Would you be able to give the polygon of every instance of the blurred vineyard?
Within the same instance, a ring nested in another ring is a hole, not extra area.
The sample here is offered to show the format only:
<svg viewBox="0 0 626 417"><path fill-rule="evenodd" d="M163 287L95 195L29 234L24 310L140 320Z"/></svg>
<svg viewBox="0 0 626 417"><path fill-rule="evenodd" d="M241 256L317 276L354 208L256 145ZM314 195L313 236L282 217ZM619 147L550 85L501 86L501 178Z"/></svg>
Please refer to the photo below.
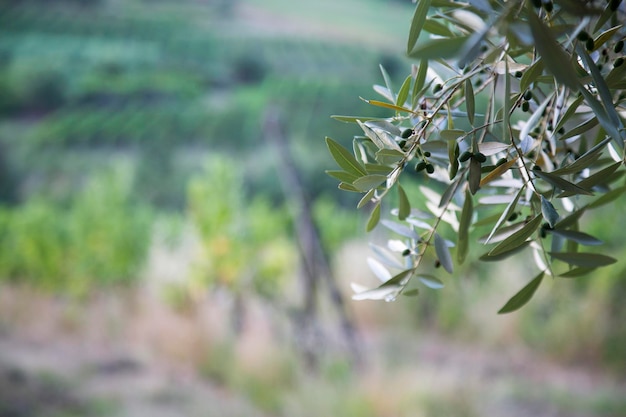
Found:
<svg viewBox="0 0 626 417"><path fill-rule="evenodd" d="M135 256L115 271L120 282L137 276L149 247L151 218L186 215L190 205L189 181L203 174L208 159L231 158L230 170L241 176L241 199L264 197L270 206L283 206L286 200L280 188L275 160L263 139L262 122L269 105L283 110L294 157L313 199L334 187L319 173L329 160L319 142L324 135L349 136L349 128L328 118L330 114L348 112L362 106L357 99L359 92L370 90L382 58L397 66L401 65L380 48L301 36L268 36L250 29L251 20L240 16L239 6L255 11L260 6L230 2L149 2L70 1L49 3L4 1L0 5L0 128L1 163L0 198L6 207L2 274L13 279L29 279L34 267L49 285L65 288L58 278L74 267L67 252L83 250L80 244L72 250L69 241L89 238L61 228L75 221L78 199L93 198L112 206L119 201L119 210L106 210L94 201L90 221L96 230L100 221L134 223L119 226L120 234L111 244L126 256ZM46 235L47 243L15 225L21 221L36 230L57 227ZM98 264L115 264L116 249L95 254ZM101 176L118 183L97 191L89 189ZM111 281L106 267L91 280ZM116 187L125 188L122 201L109 193ZM11 254L24 250L32 254L28 259ZM287 220L277 234L284 234L289 227ZM358 231L342 228L347 238ZM345 239L338 233L330 232L337 239ZM122 247L131 245L131 254Z"/></svg>
<svg viewBox="0 0 626 417"><path fill-rule="evenodd" d="M364 220L353 210L358 198L334 191L337 182L322 172L335 166L324 145L324 135L349 144L355 127L330 119L331 114L389 116L389 111L369 106L358 98L375 96L371 86L380 82L380 63L398 86L411 68L402 56L413 6L409 0L354 0L309 2L278 0L56 0L0 0L0 297L0 337L4 328L36 326L39 319L24 319L23 304L33 299L35 317L48 317L35 309L56 301L62 304L58 316L63 331L79 322L87 329L98 328L107 319L76 315L73 302L93 302L97 317L104 290L142 291L160 276L164 302L177 313L192 315L208 307L200 302L209 289L225 290L235 299L263 300L260 311L295 315L301 300L291 299L301 269L292 198L281 183L281 160L265 138L264 124L269 108L281 114L291 153L311 203L311 209L343 291L351 279L373 278L364 261L365 245L349 243L363 236ZM384 351L376 369L362 378L342 359L327 356L318 375L298 379L294 356L272 337L243 341L225 337L203 340L207 325L197 315L188 330L176 315L162 333L144 343L158 350L172 349L173 361L191 357L205 378L245 393L259 409L274 415L410 415L419 399L422 415L483 415L477 401L493 394L465 384L462 373L439 397L424 381L405 384L415 352L415 329L438 332L458 342L482 342L496 349L513 347L564 365L584 364L621 378L626 368L626 312L622 301L626 293L626 270L622 262L586 280L547 285L526 309L512 317L494 316L505 297L524 281L514 273L483 266L470 266L444 290L392 305L350 305L355 323L366 333L364 347ZM555 401L547 393L515 380L511 389L516 400L557 406L555 415L618 416L626 408L620 391L612 386L578 397L563 387ZM139 295L112 318L111 333L139 339L144 333L118 330L157 316ZM601 219L590 226L618 251L626 242L617 227ZM426 348L417 349L438 366L446 360ZM497 400L510 401L510 393L493 383ZM619 207L606 207L602 218L620 216ZM328 299L321 300L321 316L328 319ZM406 184L412 199L418 199L417 185ZM172 253L183 260L168 267ZM246 369L246 354L256 369ZM582 414L568 414L576 406ZM0 416L3 410L0 379ZM389 382L390 373L401 377Z"/></svg>

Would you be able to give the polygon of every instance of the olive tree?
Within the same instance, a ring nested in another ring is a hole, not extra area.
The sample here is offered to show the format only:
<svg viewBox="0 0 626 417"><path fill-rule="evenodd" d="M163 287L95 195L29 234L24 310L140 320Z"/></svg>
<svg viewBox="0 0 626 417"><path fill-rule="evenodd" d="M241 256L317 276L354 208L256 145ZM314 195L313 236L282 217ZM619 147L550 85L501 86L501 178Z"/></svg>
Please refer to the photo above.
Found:
<svg viewBox="0 0 626 417"><path fill-rule="evenodd" d="M584 231L581 219L595 209L616 200L626 189L623 179L626 131L622 120L626 111L626 66L623 58L626 9L620 0L603 1L563 0L506 1L502 0L418 0L410 27L406 54L416 62L400 87L395 91L387 74L382 68L384 84L373 87L380 99L363 99L371 105L388 109L390 117L332 116L339 121L357 124L362 133L352 139L352 150L327 137L326 144L339 169L326 172L340 181L339 189L363 194L357 207L371 210L366 228L369 232L380 224L389 230L391 239L384 246L371 245L375 256L367 261L382 285L369 289L353 283L354 299L394 299L399 295L417 295L417 282L434 289L442 286L438 271L424 261L434 257L436 265L450 274L468 257L470 244L476 237L485 250L477 255L481 261L503 261L514 255L527 256L536 264L527 284L498 311L503 314L518 309L530 299L545 277L578 277L617 261L596 248L604 242ZM414 183L418 182L424 204L412 206ZM476 232L486 230L480 238Z"/></svg>

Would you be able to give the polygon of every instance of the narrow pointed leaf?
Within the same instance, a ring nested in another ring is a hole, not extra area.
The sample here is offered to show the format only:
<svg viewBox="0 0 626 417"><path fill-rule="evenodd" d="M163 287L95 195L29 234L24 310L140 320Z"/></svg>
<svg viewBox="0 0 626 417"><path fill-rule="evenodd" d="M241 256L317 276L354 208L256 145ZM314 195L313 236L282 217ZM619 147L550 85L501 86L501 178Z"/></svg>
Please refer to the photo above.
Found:
<svg viewBox="0 0 626 417"><path fill-rule="evenodd" d="M370 247L376 256L379 261L388 266L393 268L402 269L404 266L390 251L383 247L370 243Z"/></svg>
<svg viewBox="0 0 626 417"><path fill-rule="evenodd" d="M560 119L558 123L554 128L554 131L559 131L564 125L576 112L576 111L585 98L579 95L572 103L570 103L562 117Z"/></svg>
<svg viewBox="0 0 626 417"><path fill-rule="evenodd" d="M533 173L538 177L542 179L555 187L564 191L569 191L575 194L590 195L594 194L588 190L581 188L581 187L566 180L557 175L556 175L538 170L534 170Z"/></svg>
<svg viewBox="0 0 626 417"><path fill-rule="evenodd" d="M426 60L435 59L444 59L453 57L458 54L468 38L467 36L463 36L459 37L438 39L433 39L425 41L416 47L409 53L409 57Z"/></svg>
<svg viewBox="0 0 626 417"><path fill-rule="evenodd" d="M481 164L474 158L470 159L469 172L469 180L468 178L469 189L472 195L476 194L476 193L480 187L481 181Z"/></svg>
<svg viewBox="0 0 626 417"><path fill-rule="evenodd" d="M488 253L493 256L512 250L521 245L538 229L542 219L542 215L537 215L519 230L501 242Z"/></svg>
<svg viewBox="0 0 626 417"><path fill-rule="evenodd" d="M387 176L383 175L375 174L367 175L359 178L355 180L352 184L357 190L365 192L370 190L379 186L387 180Z"/></svg>
<svg viewBox="0 0 626 417"><path fill-rule="evenodd" d="M603 32L594 39L594 47L593 51L600 49L614 34L622 28L622 24L617 26L613 27Z"/></svg>
<svg viewBox="0 0 626 417"><path fill-rule="evenodd" d="M602 245L604 242L586 233L577 231L569 230L553 229L549 232L569 240L579 243L583 245L592 246Z"/></svg>
<svg viewBox="0 0 626 417"><path fill-rule="evenodd" d="M418 296L419 294L419 290L417 289L410 289L412 290L404 291L401 294L405 296L410 297Z"/></svg>
<svg viewBox="0 0 626 417"><path fill-rule="evenodd" d="M327 169L326 174L345 183L349 183L350 184L359 178L355 175L351 173L344 171L332 170L328 170Z"/></svg>
<svg viewBox="0 0 626 417"><path fill-rule="evenodd" d="M578 52L582 57L589 69L596 88L599 94L601 101L612 124L618 129L623 128L620 118L615 108L610 90L605 81L603 76L593 60L581 45L576 48Z"/></svg>
<svg viewBox="0 0 626 417"><path fill-rule="evenodd" d="M413 229L389 220L381 220L381 224L390 230L402 236L407 237L414 240L418 240L419 236Z"/></svg>
<svg viewBox="0 0 626 417"><path fill-rule="evenodd" d="M398 189L399 208L398 213L398 219L402 221L406 219L410 213L411 207L409 200L403 188L399 183L397 187Z"/></svg>
<svg viewBox="0 0 626 417"><path fill-rule="evenodd" d="M352 300L394 300L403 287L400 286L386 286L358 292L352 296ZM353 289L356 289L354 285L353 284Z"/></svg>
<svg viewBox="0 0 626 417"><path fill-rule="evenodd" d="M452 180L455 178L458 172L459 164L458 158L459 154L459 147L456 140L448 140L448 151L449 169L450 167L449 175L449 179Z"/></svg>
<svg viewBox="0 0 626 417"><path fill-rule="evenodd" d="M406 156L404 153L393 149L382 149L376 153L376 160L382 164L391 165L395 164L405 158Z"/></svg>
<svg viewBox="0 0 626 417"><path fill-rule="evenodd" d="M573 90L578 89L579 84L577 76L571 62L571 58L556 41L552 32L537 16L533 11L528 14L531 31L535 42L535 46L540 55L546 67L554 76L558 81Z"/></svg>
<svg viewBox="0 0 626 417"><path fill-rule="evenodd" d="M495 233L504 221L508 219L514 211L516 207L520 197L525 188L526 187L522 187L517 193L512 201L508 205L498 220L487 238L485 243L489 243Z"/></svg>
<svg viewBox="0 0 626 417"><path fill-rule="evenodd" d="M363 207L368 203L371 201L374 196L375 192L375 189L372 189L366 193L361 199L357 205L357 209L359 209Z"/></svg>
<svg viewBox="0 0 626 417"><path fill-rule="evenodd" d="M379 202L374 208L371 213L367 223L366 230L368 232L374 229L380 220L381 207L381 203Z"/></svg>
<svg viewBox="0 0 626 417"><path fill-rule="evenodd" d="M622 164L620 161L609 166L602 170L595 173L587 178L584 179L577 183L578 186L585 189L590 189L595 186L601 184L605 183L611 178L611 174L617 170ZM568 197L574 194L568 192L564 192L558 195L559 198Z"/></svg>
<svg viewBox="0 0 626 417"><path fill-rule="evenodd" d="M557 175L564 175L577 173L590 166L598 160L601 154L605 147L609 142L611 138L607 138L602 141L570 164L562 168L552 171L552 174Z"/></svg>
<svg viewBox="0 0 626 417"><path fill-rule="evenodd" d="M361 122L370 121L383 120L377 117L357 116L335 115L334 115L329 116L335 120L346 123L357 123L357 121L363 121Z"/></svg>
<svg viewBox="0 0 626 417"><path fill-rule="evenodd" d="M565 140L576 136L581 135L597 126L599 122L595 116L585 121L580 123L574 127L565 132L562 136L559 137L560 140Z"/></svg>
<svg viewBox="0 0 626 417"><path fill-rule="evenodd" d="M567 278L575 278L586 275L594 271L595 271L596 268L588 267L577 267L579 268L574 268L564 273L559 275L560 277Z"/></svg>
<svg viewBox="0 0 626 417"><path fill-rule="evenodd" d="M413 111L405 107L380 101L379 100L375 100L361 99L365 102L374 106L386 108L394 110L398 112L402 112L406 113L417 114Z"/></svg>
<svg viewBox="0 0 626 417"><path fill-rule="evenodd" d="M388 281L392 276L388 269L379 261L373 258L367 258L367 263L370 269L379 280L384 283Z"/></svg>
<svg viewBox="0 0 626 417"><path fill-rule="evenodd" d="M407 46L407 53L409 53L413 50L421 32L425 22L430 6L431 0L422 0L418 2L415 10L411 24L409 34Z"/></svg>
<svg viewBox="0 0 626 417"><path fill-rule="evenodd" d="M466 258L467 253L469 246L469 227L470 227L473 214L473 204L472 197L468 190L466 190L464 203L461 215L458 234L457 237L457 263L462 264Z"/></svg>
<svg viewBox="0 0 626 417"><path fill-rule="evenodd" d="M433 289L440 289L444 288L444 286L443 282L436 277L435 276L423 274L418 276L420 282L421 282L427 287Z"/></svg>
<svg viewBox="0 0 626 417"><path fill-rule="evenodd" d="M445 37L451 37L455 34L445 25L437 20L433 19L429 19L427 18L423 26L423 30L430 33L440 36Z"/></svg>
<svg viewBox="0 0 626 417"><path fill-rule="evenodd" d="M478 145L478 150L486 156L490 156L495 155L501 152L505 151L512 146L506 143L496 142L484 142L479 144Z"/></svg>
<svg viewBox="0 0 626 417"><path fill-rule="evenodd" d="M500 177L507 171L516 163L518 158L516 157L498 166L491 171L482 178L479 185L481 187L487 184Z"/></svg>
<svg viewBox="0 0 626 417"><path fill-rule="evenodd" d="M596 99L586 88L581 86L579 90L585 98L586 104L591 107L600 124L605 131L613 138L614 142L620 150L624 149L624 139L619 131L617 126L612 122L604 107Z"/></svg>
<svg viewBox="0 0 626 417"><path fill-rule="evenodd" d="M352 185L352 184L341 182L338 186L339 189L346 191L359 193L363 191L359 190Z"/></svg>
<svg viewBox="0 0 626 417"><path fill-rule="evenodd" d="M594 253L568 252L548 252L552 257L572 265L583 267L591 267L591 268L609 265L618 261L610 256Z"/></svg>
<svg viewBox="0 0 626 417"><path fill-rule="evenodd" d="M453 273L453 263L451 255L448 247L445 241L439 234L435 233L434 238L434 242L436 254L443 268L449 273Z"/></svg>
<svg viewBox="0 0 626 417"><path fill-rule="evenodd" d="M328 137L326 139L327 146L333 158L339 166L347 172L359 177L366 175L368 174L365 169L346 148Z"/></svg>
<svg viewBox="0 0 626 417"><path fill-rule="evenodd" d="M461 137L466 135L466 133L464 130L456 129L445 129L439 132L442 139L447 140L455 140Z"/></svg>
<svg viewBox="0 0 626 417"><path fill-rule="evenodd" d="M447 206L450 202L456 193L457 190L462 180L460 177L459 179L450 184L446 189L442 195L441 199L439 203L438 208L443 208Z"/></svg>
<svg viewBox="0 0 626 417"><path fill-rule="evenodd" d="M391 98L391 101L393 101L394 93L389 75L382 64L378 64L382 75L385 82L385 85L388 91Z"/></svg>
<svg viewBox="0 0 626 417"><path fill-rule="evenodd" d="M411 85L412 77L409 75L404 81L398 93L396 104L397 105L403 107L408 98Z"/></svg>
<svg viewBox="0 0 626 417"><path fill-rule="evenodd" d="M559 214L558 213L551 202L541 195L541 208L542 214L544 218L551 228L554 227L559 218Z"/></svg>
<svg viewBox="0 0 626 417"><path fill-rule="evenodd" d="M401 148L397 144L390 136L390 135L376 126L373 126L367 122L363 123L359 121L357 122L365 134L380 150L385 149L389 149L401 152Z"/></svg>
<svg viewBox="0 0 626 417"><path fill-rule="evenodd" d="M416 75L412 93L412 109L415 109L418 103L418 101L421 97L421 91L423 90L426 79L427 72L428 68L428 60L422 60L419 65Z"/></svg>
<svg viewBox="0 0 626 417"><path fill-rule="evenodd" d="M466 102L467 116L469 121L471 125L474 125L475 107L475 100L473 87L471 82L468 78L465 83L465 94Z"/></svg>
<svg viewBox="0 0 626 417"><path fill-rule="evenodd" d="M508 301L498 312L498 314L503 314L512 312L520 308L528 302L533 296L541 283L545 273L543 271L538 275Z"/></svg>
<svg viewBox="0 0 626 417"><path fill-rule="evenodd" d="M500 253L496 255L492 255L488 252L479 257L479 260L485 262L492 262L499 261L503 260L520 252L525 249L530 245L531 241L526 241L521 245L510 250Z"/></svg>
<svg viewBox="0 0 626 417"><path fill-rule="evenodd" d="M409 269L401 272L396 275L392 277L387 281L382 284L379 288L390 286L399 286L404 287L408 282L413 272L414 271Z"/></svg>

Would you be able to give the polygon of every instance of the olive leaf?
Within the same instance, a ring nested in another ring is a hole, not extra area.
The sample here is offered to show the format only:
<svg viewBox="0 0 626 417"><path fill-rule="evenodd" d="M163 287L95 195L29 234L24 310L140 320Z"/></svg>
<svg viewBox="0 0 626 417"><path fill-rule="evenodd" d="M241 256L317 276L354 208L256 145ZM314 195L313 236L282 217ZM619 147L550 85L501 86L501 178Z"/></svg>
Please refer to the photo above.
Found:
<svg viewBox="0 0 626 417"><path fill-rule="evenodd" d="M498 314L503 314L512 312L517 310L527 303L533 296L541 283L545 273L543 270L541 273L534 278L524 287L510 299L508 301L498 312Z"/></svg>

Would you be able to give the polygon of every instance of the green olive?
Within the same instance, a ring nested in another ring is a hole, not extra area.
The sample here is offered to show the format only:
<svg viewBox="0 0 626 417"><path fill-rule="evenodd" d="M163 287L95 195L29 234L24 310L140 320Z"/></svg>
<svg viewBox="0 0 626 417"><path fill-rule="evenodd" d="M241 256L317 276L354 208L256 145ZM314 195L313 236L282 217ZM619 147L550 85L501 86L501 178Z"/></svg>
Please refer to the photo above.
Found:
<svg viewBox="0 0 626 417"><path fill-rule="evenodd" d="M460 155L459 160L461 162L465 162L471 158L472 157L472 153L469 151L465 151Z"/></svg>
<svg viewBox="0 0 626 417"><path fill-rule="evenodd" d="M531 100L533 96L531 91L529 90L527 90L524 94L523 96L524 100L529 101Z"/></svg>
<svg viewBox="0 0 626 417"><path fill-rule="evenodd" d="M427 163L424 161L420 161L420 162L416 164L415 169L416 172L420 172L427 168Z"/></svg>
<svg viewBox="0 0 626 417"><path fill-rule="evenodd" d="M483 163L486 162L487 158L483 153L479 152L475 154L474 153L474 157L479 163Z"/></svg>

